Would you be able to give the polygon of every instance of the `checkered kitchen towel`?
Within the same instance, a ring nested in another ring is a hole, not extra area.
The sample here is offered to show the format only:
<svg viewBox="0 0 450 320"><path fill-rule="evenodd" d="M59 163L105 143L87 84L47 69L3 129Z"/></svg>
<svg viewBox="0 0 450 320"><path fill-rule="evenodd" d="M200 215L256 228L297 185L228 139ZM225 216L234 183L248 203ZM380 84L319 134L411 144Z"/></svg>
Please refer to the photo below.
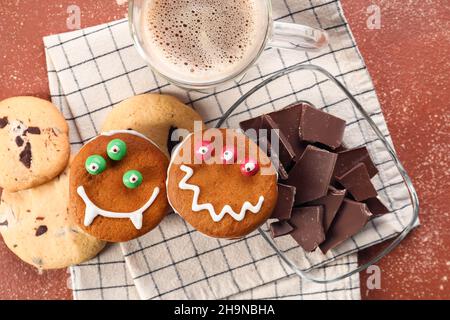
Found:
<svg viewBox="0 0 450 320"><path fill-rule="evenodd" d="M177 96L202 114L209 125L213 126L221 116L240 96L267 76L297 63L312 63L322 66L340 79L359 100L388 139L389 135L370 77L343 14L338 0L273 0L275 18L282 21L302 23L326 29L330 35L330 45L323 51L311 53L273 49L266 50L258 62L239 84L235 83L212 94L203 94L181 90L154 75L134 49L126 19L86 29L44 38L47 58L50 87L53 102L60 106L71 127L71 140L74 151L97 134L103 120L114 105L133 95L150 92L171 94ZM319 285L300 280L279 258L258 233L254 233L243 239L232 241L210 239L196 232L176 215L169 215L157 229L139 239L118 245L111 245L96 259L71 269L74 297L78 299L190 299L279 298L356 299L360 297L358 275L333 284ZM310 72L297 72L276 81L254 95L226 122L229 127L237 127L239 121L281 108L298 100L308 100L317 106L347 120L346 144L350 146L367 145L381 173L374 180L381 196L394 213L371 221L365 230L325 256L320 253L306 254L289 238L279 244L300 267L307 269L328 265L312 271L316 276L331 278L356 268L356 251L395 236L406 226L412 215L412 209L408 193L394 164L368 125L333 84L322 77Z"/></svg>

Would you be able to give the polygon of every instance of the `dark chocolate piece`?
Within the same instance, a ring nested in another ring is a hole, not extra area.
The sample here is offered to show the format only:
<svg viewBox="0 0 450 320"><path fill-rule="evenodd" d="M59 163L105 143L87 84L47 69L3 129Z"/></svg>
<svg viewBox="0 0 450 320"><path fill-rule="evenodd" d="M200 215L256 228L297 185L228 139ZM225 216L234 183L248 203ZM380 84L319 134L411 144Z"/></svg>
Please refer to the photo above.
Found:
<svg viewBox="0 0 450 320"><path fill-rule="evenodd" d="M324 207L324 230L326 233L329 229L343 201L347 190L340 190L330 186L327 195L319 199L309 203L306 205L312 205L316 206L321 205Z"/></svg>
<svg viewBox="0 0 450 320"><path fill-rule="evenodd" d="M279 111L273 112L268 114L271 118L278 126L283 134L287 139L293 150L296 156L296 159L300 158L303 153L305 149L304 145L301 141L298 132L300 124L303 106L306 104L300 104L289 106Z"/></svg>
<svg viewBox="0 0 450 320"><path fill-rule="evenodd" d="M24 140L19 136L17 136L15 140L16 144L18 147L22 147L24 143Z"/></svg>
<svg viewBox="0 0 450 320"><path fill-rule="evenodd" d="M334 177L341 176L353 168L360 163L364 163L371 179L373 177L378 173L378 171L371 159L366 147L362 147L343 151L338 153L338 158L336 164L335 170L333 174Z"/></svg>
<svg viewBox="0 0 450 320"><path fill-rule="evenodd" d="M300 159L289 173L289 177L285 183L296 187L296 196L295 205L298 205L324 197L327 193L337 157L337 155L322 149L309 145Z"/></svg>
<svg viewBox="0 0 450 320"><path fill-rule="evenodd" d="M308 105L303 106L299 131L300 139L312 143L320 143L334 150L339 147L342 143L343 138L346 125L345 121Z"/></svg>
<svg viewBox="0 0 450 320"><path fill-rule="evenodd" d="M310 207L295 208L292 213L292 217L288 222L296 229L290 233L295 240L305 251L312 252L325 240L325 233L323 229L323 208L320 206L316 206Z"/></svg>
<svg viewBox="0 0 450 320"><path fill-rule="evenodd" d="M291 169L295 162L294 160L296 156L296 154L293 148L290 144L286 136L285 136L280 128L273 120L269 115L262 116L261 129L267 130L267 138L270 143L271 149L271 156L275 153L278 157L282 166L283 166L286 171L289 171ZM278 142L278 150L274 150L272 143L275 138ZM272 135L277 135L273 138Z"/></svg>
<svg viewBox="0 0 450 320"><path fill-rule="evenodd" d="M31 150L31 144L28 142L27 142L24 149L19 155L20 163L21 161L26 168L30 168L31 166L32 155Z"/></svg>
<svg viewBox="0 0 450 320"><path fill-rule="evenodd" d="M8 224L8 221L6 220L2 222L0 222L0 226L6 226L7 228Z"/></svg>
<svg viewBox="0 0 450 320"><path fill-rule="evenodd" d="M172 136L173 132L177 130L179 128L173 127L171 126L169 129L167 141L167 146L169 154L170 155L175 147L175 146L179 144L180 141L174 141L172 140Z"/></svg>
<svg viewBox="0 0 450 320"><path fill-rule="evenodd" d="M256 131L255 132L256 136L248 135L256 142L258 139L258 131L261 127L262 123L262 116L258 116L260 117L253 118L239 123L240 128L245 132L252 129Z"/></svg>
<svg viewBox="0 0 450 320"><path fill-rule="evenodd" d="M37 135L41 134L41 131L39 127L28 127L26 131L27 133Z"/></svg>
<svg viewBox="0 0 450 320"><path fill-rule="evenodd" d="M363 201L377 196L377 192L372 183L364 163L360 163L342 176L335 177L336 179L352 196L356 201Z"/></svg>
<svg viewBox="0 0 450 320"><path fill-rule="evenodd" d="M389 210L378 197L373 197L375 198L370 198L364 201L364 202L367 206L369 210L372 214L374 217L386 214L390 212Z"/></svg>
<svg viewBox="0 0 450 320"><path fill-rule="evenodd" d="M371 216L371 214L365 204L345 198L343 203L326 235L326 239L320 246L321 251L325 254L331 249L336 247L362 230Z"/></svg>
<svg viewBox="0 0 450 320"><path fill-rule="evenodd" d="M296 189L295 187L281 184L278 184L278 200L275 208L272 214L271 218L282 220L289 220L291 216L292 209L294 204Z"/></svg>
<svg viewBox="0 0 450 320"><path fill-rule="evenodd" d="M288 174L286 170L281 163L281 162L277 154L271 152L271 146L269 142L268 143L266 138L263 138L258 141L258 145L261 149L266 151L268 156L270 157L272 162L277 169L279 176L278 175L279 180L284 180L288 179Z"/></svg>
<svg viewBox="0 0 450 320"><path fill-rule="evenodd" d="M276 158L284 169L280 169L282 174L282 178L288 178L283 174L286 172L293 166L296 155L295 151L279 126L269 115L262 115L262 116L241 122L240 126L251 139L259 144L260 146L265 148L270 156ZM279 145L278 150L274 150L271 143L272 139L276 139ZM260 130L265 130L266 134L262 135ZM272 138L272 134L276 134L278 136Z"/></svg>
<svg viewBox="0 0 450 320"><path fill-rule="evenodd" d="M272 238L275 238L283 236L288 234L292 232L295 229L286 221L278 221L280 222L275 222L270 225L271 234Z"/></svg>
<svg viewBox="0 0 450 320"><path fill-rule="evenodd" d="M38 237L46 233L48 230L47 226L43 225L42 225L38 227L36 231L35 236Z"/></svg>
<svg viewBox="0 0 450 320"><path fill-rule="evenodd" d="M5 126L6 128L6 124L7 126L9 122L7 117L2 117L4 118L0 118L0 129L4 128Z"/></svg>

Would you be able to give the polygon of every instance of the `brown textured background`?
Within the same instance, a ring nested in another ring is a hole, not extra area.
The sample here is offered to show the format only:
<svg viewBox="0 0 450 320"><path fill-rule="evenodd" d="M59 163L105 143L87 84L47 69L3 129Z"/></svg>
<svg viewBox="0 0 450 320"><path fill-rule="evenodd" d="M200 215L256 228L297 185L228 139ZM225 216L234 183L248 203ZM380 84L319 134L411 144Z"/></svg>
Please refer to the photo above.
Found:
<svg viewBox="0 0 450 320"><path fill-rule="evenodd" d="M362 297L366 299L397 299L450 298L450 250L449 194L450 190L449 166L450 128L450 4L448 0L341 0L347 17L374 81L396 148L418 191L421 202L421 216L422 226L411 234L401 246L378 264L382 272L380 290L367 290L365 286L367 275L364 271L361 275ZM0 99L16 95L33 95L48 99L48 87L42 36L66 31L67 6L77 4L82 10L81 28L124 17L127 7L117 5L116 0L43 0L39 1L9 0L1 3L0 10L0 33L1 37L0 56ZM39 273L9 253L0 240L0 299L71 299L71 292L67 284L68 274L66 270ZM382 29L370 30L366 27L367 7L371 4L380 5L382 13ZM360 261L366 261L378 248L372 248L360 254Z"/></svg>

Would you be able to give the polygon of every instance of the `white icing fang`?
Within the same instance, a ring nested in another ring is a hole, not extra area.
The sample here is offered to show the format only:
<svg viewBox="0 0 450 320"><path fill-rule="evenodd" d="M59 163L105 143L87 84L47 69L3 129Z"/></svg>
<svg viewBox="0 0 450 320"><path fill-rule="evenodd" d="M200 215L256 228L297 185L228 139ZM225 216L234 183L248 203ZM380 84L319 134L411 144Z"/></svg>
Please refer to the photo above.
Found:
<svg viewBox="0 0 450 320"><path fill-rule="evenodd" d="M200 192L200 188L195 185L187 183L187 182L192 176L194 172L193 169L185 165L181 165L180 169L187 174L181 179L178 185L180 189L185 190L190 190L194 192L192 204L192 209L194 212L198 212L202 210L207 210L214 222L219 222L227 213L237 221L242 221L245 217L247 210L255 214L260 211L264 201L264 197L260 196L257 205L252 205L249 201L245 201L239 213L234 212L230 205L225 205L219 214L216 213L214 206L210 203L200 204L198 203Z"/></svg>
<svg viewBox="0 0 450 320"><path fill-rule="evenodd" d="M112 212L101 209L94 204L89 198L85 191L84 186L78 186L77 191L78 195L82 198L86 206L84 224L86 227L91 225L94 220L97 216L101 216L109 218L127 218L131 220L136 229L140 230L142 227L143 214L153 203L157 197L160 191L158 187L155 188L149 200L139 209L133 212L127 213Z"/></svg>

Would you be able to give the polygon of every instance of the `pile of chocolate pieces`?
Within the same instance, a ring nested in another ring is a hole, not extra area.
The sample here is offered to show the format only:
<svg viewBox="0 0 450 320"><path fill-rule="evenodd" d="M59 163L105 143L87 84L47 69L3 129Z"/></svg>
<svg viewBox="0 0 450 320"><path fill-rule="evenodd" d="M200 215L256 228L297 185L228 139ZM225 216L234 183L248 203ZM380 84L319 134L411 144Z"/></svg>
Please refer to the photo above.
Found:
<svg viewBox="0 0 450 320"><path fill-rule="evenodd" d="M271 218L279 220L270 225L272 237L291 235L305 251L313 252L318 246L324 254L362 230L370 218L390 212L379 199L371 180L378 172L365 147L348 149L342 145L346 121L319 110L306 103L300 103L269 114L264 115L240 123L241 129L245 131L253 128L257 132L256 137L251 137L279 163L279 200ZM278 153L273 151L270 144L273 139L270 134L276 134L279 141ZM260 130L267 130L264 135Z"/></svg>

